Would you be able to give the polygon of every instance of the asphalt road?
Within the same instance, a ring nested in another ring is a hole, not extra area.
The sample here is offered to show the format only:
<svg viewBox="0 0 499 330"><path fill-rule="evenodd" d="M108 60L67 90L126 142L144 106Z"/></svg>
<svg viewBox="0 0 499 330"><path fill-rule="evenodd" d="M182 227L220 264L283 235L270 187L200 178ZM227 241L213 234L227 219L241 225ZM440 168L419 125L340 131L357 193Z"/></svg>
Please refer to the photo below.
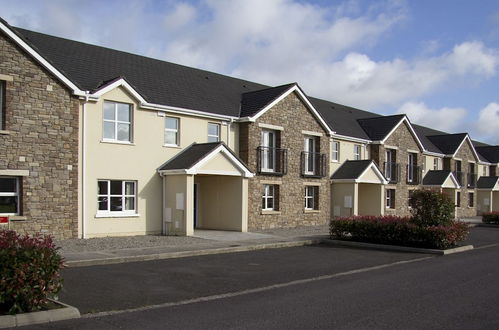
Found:
<svg viewBox="0 0 499 330"><path fill-rule="evenodd" d="M82 319L65 321L33 327L40 329L67 329L72 328L93 329L236 328L240 329L271 328L432 328L456 329L481 328L499 328L499 261L499 228L475 228L470 239L480 248L471 251L442 257L429 257L425 255L327 247L307 247L259 251L243 253L70 269L65 271L65 290L60 299L77 307L86 315ZM126 310L132 311L105 314L101 311Z"/></svg>

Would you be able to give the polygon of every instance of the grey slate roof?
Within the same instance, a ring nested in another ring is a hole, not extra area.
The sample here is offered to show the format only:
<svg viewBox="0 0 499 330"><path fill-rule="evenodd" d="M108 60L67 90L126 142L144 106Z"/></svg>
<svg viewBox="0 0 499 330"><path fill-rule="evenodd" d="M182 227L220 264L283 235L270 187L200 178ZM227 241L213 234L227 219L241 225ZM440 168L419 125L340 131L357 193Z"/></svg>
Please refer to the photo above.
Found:
<svg viewBox="0 0 499 330"><path fill-rule="evenodd" d="M358 179L360 176L373 162L372 160L347 160L334 172L330 179L336 180L345 179Z"/></svg>
<svg viewBox="0 0 499 330"><path fill-rule="evenodd" d="M385 116L369 118L362 119L358 119L359 124L369 137L372 141L379 141L384 139L392 130L406 115L399 115Z"/></svg>
<svg viewBox="0 0 499 330"><path fill-rule="evenodd" d="M297 84L295 83L269 88L259 90L242 94L241 102L241 106L240 117L250 117L254 115L271 103L285 92L295 85Z"/></svg>
<svg viewBox="0 0 499 330"><path fill-rule="evenodd" d="M429 170L425 176L424 176L422 184L425 185L435 186L439 186L443 185L445 181L451 173L451 171L449 170Z"/></svg>
<svg viewBox="0 0 499 330"><path fill-rule="evenodd" d="M477 188L480 189L490 189L494 188L497 183L497 182L499 179L499 177L495 176L492 176L486 177L483 176L479 178L477 182Z"/></svg>
<svg viewBox="0 0 499 330"><path fill-rule="evenodd" d="M485 161L492 163L499 163L499 146L477 146L475 148L478 154L485 159Z"/></svg>
<svg viewBox="0 0 499 330"><path fill-rule="evenodd" d="M432 135L427 137L434 145L440 149L442 153L447 154L454 154L466 136L466 133L458 133L456 134L450 134Z"/></svg>
<svg viewBox="0 0 499 330"><path fill-rule="evenodd" d="M411 124L416 134L426 150L436 153L442 153L442 151L429 140L427 136L436 135L447 134L447 133L440 131L439 131L426 127L415 124Z"/></svg>
<svg viewBox="0 0 499 330"><path fill-rule="evenodd" d="M186 148L164 164L159 168L159 171L168 170L186 169L190 169L207 155L223 143L221 142L214 142L210 143L205 143L197 144L195 143L190 146Z"/></svg>

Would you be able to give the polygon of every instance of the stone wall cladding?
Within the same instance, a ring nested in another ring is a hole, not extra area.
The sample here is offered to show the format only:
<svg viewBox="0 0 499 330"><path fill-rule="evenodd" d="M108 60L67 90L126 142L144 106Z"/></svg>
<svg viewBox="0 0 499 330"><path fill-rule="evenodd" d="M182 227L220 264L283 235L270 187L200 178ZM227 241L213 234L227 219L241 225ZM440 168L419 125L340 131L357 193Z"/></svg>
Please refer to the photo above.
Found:
<svg viewBox="0 0 499 330"><path fill-rule="evenodd" d="M408 149L412 151L418 151L417 156L417 164L422 170L424 162L424 157L419 146L410 131L406 123L404 121L392 134L385 142L384 145L373 145L372 154L376 156L374 160L378 165L381 171L383 172L384 168L383 164L386 160L386 146L391 147L397 147L396 152L396 163L398 163L400 167L400 179L398 183L385 185L385 189L396 189L395 196L395 209L385 209L385 215L410 216L410 210L408 204L409 190L422 188L420 185L407 184L407 175Z"/></svg>
<svg viewBox="0 0 499 330"><path fill-rule="evenodd" d="M285 129L280 132L281 143L280 148L288 148L288 169L287 174L283 176L257 175L249 181L248 222L248 229L261 229L291 227L326 224L330 218L330 187L328 175L329 169L329 139L324 129L317 121L313 115L295 93L292 93L264 114L253 123L241 125L240 146L241 158L246 161L250 169L256 173L257 169L257 148L261 143L261 129L257 124L262 123L280 126ZM301 153L304 148L304 135L301 130L317 132L324 134L320 137L319 152L326 153L326 176L322 178L302 178L301 173ZM279 189L279 208L280 214L262 214L262 199L263 185L265 181L276 181L281 182ZM304 206L305 182L313 182L320 186L319 191L319 212L313 213L305 213ZM247 125L247 133L245 133L244 125ZM245 150L244 145L247 145L247 154ZM242 141L246 136L248 137L246 141Z"/></svg>
<svg viewBox="0 0 499 330"><path fill-rule="evenodd" d="M10 227L20 232L32 234L39 232L53 235L58 239L78 237L78 112L79 102L66 87L58 83L52 75L42 68L5 36L0 33L0 73L12 76L14 80L6 82L6 119L5 128L10 134L0 134L0 169L29 170L29 176L22 178L22 200L21 214L26 220L13 222ZM47 90L48 85L52 86L52 91Z"/></svg>
<svg viewBox="0 0 499 330"><path fill-rule="evenodd" d="M456 208L456 217L458 218L475 216L477 215L476 204L476 189L467 189L467 184L468 162L475 162L475 173L478 173L477 165L478 161L475 157L471 148L468 140L466 140L461 147L457 152L454 158L461 159L461 169L463 173L462 185L460 190L461 192L461 207ZM474 207L468 207L469 199L468 192L474 192ZM451 170L455 170L455 159L450 160L451 166Z"/></svg>

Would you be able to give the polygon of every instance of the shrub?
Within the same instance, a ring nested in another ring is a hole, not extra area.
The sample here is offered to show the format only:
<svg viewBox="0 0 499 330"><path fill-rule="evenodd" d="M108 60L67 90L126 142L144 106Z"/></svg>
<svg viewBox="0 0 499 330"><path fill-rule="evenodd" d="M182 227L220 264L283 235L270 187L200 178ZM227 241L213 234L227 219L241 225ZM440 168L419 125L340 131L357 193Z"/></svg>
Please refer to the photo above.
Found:
<svg viewBox="0 0 499 330"><path fill-rule="evenodd" d="M429 190L416 190L412 193L411 200L411 205L412 207L411 212L414 223L420 226L432 226L447 225L451 224L455 206L453 201L447 196L441 193Z"/></svg>
<svg viewBox="0 0 499 330"><path fill-rule="evenodd" d="M499 212L487 212L482 215L482 222L489 224L499 224Z"/></svg>
<svg viewBox="0 0 499 330"><path fill-rule="evenodd" d="M399 245L426 248L446 249L455 246L460 241L465 240L469 231L468 225L462 222L452 221L449 225L427 226L421 226L415 223L412 218L389 216L382 217L364 216L356 216L358 217L337 218L330 221L330 234L332 238L382 244Z"/></svg>
<svg viewBox="0 0 499 330"><path fill-rule="evenodd" d="M7 313L12 314L40 310L48 303L48 299L58 293L62 287L62 279L59 272L63 266L63 261L51 237L38 235L31 237L27 235L20 235L11 230L0 230L0 313Z"/></svg>

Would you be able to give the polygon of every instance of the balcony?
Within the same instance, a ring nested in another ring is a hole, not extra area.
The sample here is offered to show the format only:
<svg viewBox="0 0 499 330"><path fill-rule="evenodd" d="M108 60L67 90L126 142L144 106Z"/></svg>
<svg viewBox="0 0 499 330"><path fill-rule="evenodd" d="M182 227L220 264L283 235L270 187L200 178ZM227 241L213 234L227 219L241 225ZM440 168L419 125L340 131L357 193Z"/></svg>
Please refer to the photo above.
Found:
<svg viewBox="0 0 499 330"><path fill-rule="evenodd" d="M421 175L422 171L420 166L412 165L406 165L406 171L407 175L406 180L407 178L406 183L412 185L417 185L421 183Z"/></svg>
<svg viewBox="0 0 499 330"><path fill-rule="evenodd" d="M384 174L386 178L390 184L394 184L400 182L400 167L398 163L389 162L385 162L383 163L384 167Z"/></svg>
<svg viewBox="0 0 499 330"><path fill-rule="evenodd" d="M468 173L467 176L467 187L470 188L474 188L476 187L477 175L474 173Z"/></svg>
<svg viewBox="0 0 499 330"><path fill-rule="evenodd" d="M461 171L453 171L453 174L457 181L460 186L462 186L463 182L463 172Z"/></svg>
<svg viewBox="0 0 499 330"><path fill-rule="evenodd" d="M279 176L287 175L287 149L266 147L260 146L257 149L257 172L260 174Z"/></svg>
<svg viewBox="0 0 499 330"><path fill-rule="evenodd" d="M304 177L321 178L326 176L326 154L322 153L302 152L301 155L301 175Z"/></svg>

